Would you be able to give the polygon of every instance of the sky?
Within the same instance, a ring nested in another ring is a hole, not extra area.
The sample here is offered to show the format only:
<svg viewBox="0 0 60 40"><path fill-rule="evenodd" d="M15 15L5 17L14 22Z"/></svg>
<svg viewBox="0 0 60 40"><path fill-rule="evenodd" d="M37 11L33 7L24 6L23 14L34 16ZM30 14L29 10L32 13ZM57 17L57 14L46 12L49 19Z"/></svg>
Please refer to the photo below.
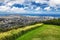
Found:
<svg viewBox="0 0 60 40"><path fill-rule="evenodd" d="M60 13L60 0L0 0L0 12L4 12L15 13L58 13L56 12Z"/></svg>

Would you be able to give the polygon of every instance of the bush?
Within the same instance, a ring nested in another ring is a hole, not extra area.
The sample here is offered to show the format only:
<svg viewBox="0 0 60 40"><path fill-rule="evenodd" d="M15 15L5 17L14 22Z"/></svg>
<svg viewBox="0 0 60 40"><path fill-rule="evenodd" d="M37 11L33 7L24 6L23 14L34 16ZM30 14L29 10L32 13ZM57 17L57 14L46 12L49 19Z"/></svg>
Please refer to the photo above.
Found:
<svg viewBox="0 0 60 40"><path fill-rule="evenodd" d="M0 33L0 40L14 40L18 37L22 35L30 30L35 29L37 27L41 26L43 24L35 24L37 25L27 26L23 28L14 29L9 31Z"/></svg>
<svg viewBox="0 0 60 40"><path fill-rule="evenodd" d="M59 25L60 25L60 19L55 19L51 20L43 21L43 23L48 24Z"/></svg>

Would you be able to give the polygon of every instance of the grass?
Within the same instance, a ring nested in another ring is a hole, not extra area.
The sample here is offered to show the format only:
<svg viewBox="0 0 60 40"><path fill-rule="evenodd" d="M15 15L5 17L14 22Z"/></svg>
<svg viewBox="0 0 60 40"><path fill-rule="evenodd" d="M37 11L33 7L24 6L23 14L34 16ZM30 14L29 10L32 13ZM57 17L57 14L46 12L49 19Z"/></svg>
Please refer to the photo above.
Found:
<svg viewBox="0 0 60 40"><path fill-rule="evenodd" d="M40 24L37 24L29 26L23 27L24 28L13 29L9 31L5 32L1 32L0 35L0 40L14 40L19 36L20 36L26 32L30 30L35 29L37 27L41 26L42 24L43 23L38 23Z"/></svg>
<svg viewBox="0 0 60 40"><path fill-rule="evenodd" d="M60 26L53 25L45 24L43 26L31 31L27 33L16 39L17 40L60 40Z"/></svg>

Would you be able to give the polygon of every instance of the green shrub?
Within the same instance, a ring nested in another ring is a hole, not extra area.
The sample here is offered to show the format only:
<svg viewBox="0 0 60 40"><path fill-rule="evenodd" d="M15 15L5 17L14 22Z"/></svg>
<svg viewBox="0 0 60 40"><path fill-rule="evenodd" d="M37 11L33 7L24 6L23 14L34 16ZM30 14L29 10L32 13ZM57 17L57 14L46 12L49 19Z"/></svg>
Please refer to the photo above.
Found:
<svg viewBox="0 0 60 40"><path fill-rule="evenodd" d="M43 21L43 23L48 24L59 25L60 25L60 19L55 19L51 20Z"/></svg>
<svg viewBox="0 0 60 40"><path fill-rule="evenodd" d="M0 40L14 40L18 37L22 35L30 30L32 30L32 28L35 29L37 27L41 26L43 24L34 24L36 25L28 26L27 26L23 28L14 29L9 31L0 33Z"/></svg>

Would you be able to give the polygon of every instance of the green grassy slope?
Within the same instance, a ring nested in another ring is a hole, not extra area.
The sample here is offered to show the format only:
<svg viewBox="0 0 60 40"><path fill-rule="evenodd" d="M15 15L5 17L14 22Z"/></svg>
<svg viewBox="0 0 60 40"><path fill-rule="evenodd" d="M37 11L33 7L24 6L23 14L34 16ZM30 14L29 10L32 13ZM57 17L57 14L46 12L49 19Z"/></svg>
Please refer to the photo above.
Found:
<svg viewBox="0 0 60 40"><path fill-rule="evenodd" d="M16 39L17 40L60 40L60 26L52 25L50 25L44 24L42 27L38 28L27 33Z"/></svg>

